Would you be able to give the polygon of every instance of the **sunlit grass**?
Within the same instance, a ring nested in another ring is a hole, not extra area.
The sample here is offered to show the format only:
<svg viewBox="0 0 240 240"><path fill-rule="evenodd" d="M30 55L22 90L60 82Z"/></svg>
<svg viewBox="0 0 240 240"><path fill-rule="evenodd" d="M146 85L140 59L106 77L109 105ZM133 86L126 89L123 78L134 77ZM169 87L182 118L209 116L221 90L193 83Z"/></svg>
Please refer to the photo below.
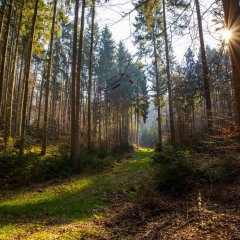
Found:
<svg viewBox="0 0 240 240"><path fill-rule="evenodd" d="M112 171L90 175L75 177L64 182L50 186L44 186L38 185L38 187L9 192L3 192L0 197L0 216L1 220L0 227L0 240L16 239L20 236L29 236L22 239L53 239L57 237L61 234L61 239L77 239L81 239L83 236L103 231L101 237L105 234L103 230L87 224L91 218L97 219L101 218L101 214L97 211L108 204L108 198L105 192L111 189L120 189L128 191L132 187L141 188L141 184L149 180L153 169L150 158L152 154L152 150L143 150L133 153L131 160L117 164Z"/></svg>

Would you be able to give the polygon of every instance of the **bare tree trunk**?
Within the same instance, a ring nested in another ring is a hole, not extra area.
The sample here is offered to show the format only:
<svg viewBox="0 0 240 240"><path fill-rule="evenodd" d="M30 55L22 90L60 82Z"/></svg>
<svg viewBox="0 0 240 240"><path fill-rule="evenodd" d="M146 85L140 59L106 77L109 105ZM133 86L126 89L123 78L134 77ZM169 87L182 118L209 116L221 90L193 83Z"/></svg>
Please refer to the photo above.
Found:
<svg viewBox="0 0 240 240"><path fill-rule="evenodd" d="M9 88L9 97L8 95L9 108L7 112L7 122L6 139L10 136L12 135L12 123L13 105L13 99L14 85L17 68L17 61L19 46L19 39L21 26L22 20L23 10L24 4L24 0L22 2L21 11L19 19L19 23L17 33L16 45L15 47L13 63L13 73L10 81Z"/></svg>
<svg viewBox="0 0 240 240"><path fill-rule="evenodd" d="M25 50L23 46L22 50L22 54L21 67L19 77L18 90L17 103L17 107L16 124L16 135L19 136L21 135L21 125L22 117L21 112L22 114L23 100L24 84L24 80L22 76L23 75L24 65L24 60Z"/></svg>
<svg viewBox="0 0 240 240"><path fill-rule="evenodd" d="M41 112L42 101L43 91L44 80L45 74L45 66L44 68L43 75L41 81L40 89L40 93L38 107L38 111L37 124L37 128L40 128Z"/></svg>
<svg viewBox="0 0 240 240"><path fill-rule="evenodd" d="M30 98L29 109L28 122L28 126L30 126L31 118L32 109L32 105L34 97L34 93L35 87L37 80L37 73L38 65L36 62L35 71L34 78L32 84L32 89Z"/></svg>
<svg viewBox="0 0 240 240"><path fill-rule="evenodd" d="M209 74L208 65L206 55L204 39L203 35L203 31L201 14L200 9L199 0L195 0L196 9L198 22L199 35L200 41L200 45L202 64L203 77L204 85L204 92L206 104L207 120L208 126L208 130L210 134L211 131L213 126L212 111L212 107L210 91L209 80L210 79Z"/></svg>
<svg viewBox="0 0 240 240"><path fill-rule="evenodd" d="M174 145L175 141L175 134L174 117L173 108L172 89L171 82L170 67L169 52L168 35L167 31L166 12L166 7L165 0L162 0L163 8L163 12L164 30L165 46L166 58L166 62L167 80L168 94L169 108L170 126L171 143L172 142Z"/></svg>
<svg viewBox="0 0 240 240"><path fill-rule="evenodd" d="M86 1L84 0L82 2L81 21L80 33L79 46L78 61L77 72L76 91L76 137L77 151L79 147L79 146L80 120L80 91L82 67L83 51L83 44L84 38L83 40L84 34L85 16Z"/></svg>
<svg viewBox="0 0 240 240"><path fill-rule="evenodd" d="M35 25L37 17L38 6L39 0L36 0L35 2L34 13L32 21L31 32L29 41L27 57L25 65L25 71L24 75L25 83L24 91L23 108L22 113L21 132L21 140L19 150L19 155L20 157L23 156L24 152L25 137L26 117L27 106L28 96L29 79L31 64L32 53L34 36L35 30Z"/></svg>
<svg viewBox="0 0 240 240"><path fill-rule="evenodd" d="M231 39L229 41L229 49L231 60L232 67L233 71L233 79L235 96L236 110L236 121L239 127L240 125L240 44L239 40L240 28L240 10L239 1L237 0L222 0L224 9L226 26L229 31L231 31L232 35Z"/></svg>
<svg viewBox="0 0 240 240"><path fill-rule="evenodd" d="M157 105L158 119L157 118L158 126L158 141L159 147L161 150L162 146L162 136L161 119L161 108L160 106L161 102L160 91L159 76L157 59L156 42L154 28L153 30L153 34L154 52L155 69L156 85L156 90L157 94L156 98Z"/></svg>
<svg viewBox="0 0 240 240"><path fill-rule="evenodd" d="M92 0L92 13L91 30L91 37L90 48L89 65L89 74L88 91L88 150L90 153L92 148L91 143L91 100L92 82L92 74L93 56L93 52L94 34L94 30L95 12L95 0Z"/></svg>
<svg viewBox="0 0 240 240"><path fill-rule="evenodd" d="M75 14L74 27L73 46L72 66L72 79L71 98L71 159L72 163L76 168L77 164L77 152L76 143L76 79L77 59L77 42L78 22L79 2L80 1L76 0L75 5Z"/></svg>
<svg viewBox="0 0 240 240"><path fill-rule="evenodd" d="M2 52L2 47L1 49L2 43L2 31L4 19L5 13L6 4L6 0L3 0L2 7L2 9L0 21L0 55Z"/></svg>
<svg viewBox="0 0 240 240"><path fill-rule="evenodd" d="M6 0L3 0L2 7L2 11L0 21L0 40L1 42L2 34L2 30L4 19L5 10L6 4Z"/></svg>
<svg viewBox="0 0 240 240"><path fill-rule="evenodd" d="M54 0L54 5L52 21L51 35L50 44L49 54L48 65L46 83L45 101L44 112L43 133L42 145L41 154L44 155L46 154L47 142L47 138L48 120L48 112L49 102L50 84L51 75L52 63L53 54L54 40L55 24L56 20L57 2L57 0Z"/></svg>
<svg viewBox="0 0 240 240"><path fill-rule="evenodd" d="M3 84L5 76L5 72L6 58L8 46L9 34L11 20L13 4L13 0L10 0L10 3L8 13L8 17L6 25L5 36L5 40L3 45L2 60L1 64L0 81L0 112L2 107ZM1 119L3 119L2 117L1 115Z"/></svg>
<svg viewBox="0 0 240 240"><path fill-rule="evenodd" d="M137 123L136 136L136 143L137 147L139 147L139 143L140 141L139 137L140 133L140 126L139 128L140 123L139 110L137 113L137 120L136 125Z"/></svg>

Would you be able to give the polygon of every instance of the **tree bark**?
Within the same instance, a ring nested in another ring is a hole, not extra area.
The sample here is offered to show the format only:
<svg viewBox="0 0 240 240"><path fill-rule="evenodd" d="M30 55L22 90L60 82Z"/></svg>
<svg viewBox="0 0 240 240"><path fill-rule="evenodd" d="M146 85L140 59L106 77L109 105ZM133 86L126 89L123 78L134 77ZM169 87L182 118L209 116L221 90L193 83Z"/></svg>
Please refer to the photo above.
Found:
<svg viewBox="0 0 240 240"><path fill-rule="evenodd" d="M35 87L37 80L37 76L38 64L36 63L35 67L35 71L32 83L32 89L30 97L29 109L28 112L29 110L28 117L28 126L30 126L31 119L32 109L32 105L34 97L34 93Z"/></svg>
<svg viewBox="0 0 240 240"><path fill-rule="evenodd" d="M6 25L5 36L5 40L3 45L2 60L1 64L0 81L0 112L2 107L3 84L5 76L6 58L8 46L9 34L11 19L12 14L13 2L15 0L10 0L10 3L7 17L8 16ZM1 119L3 119L2 117L1 115Z"/></svg>
<svg viewBox="0 0 240 240"><path fill-rule="evenodd" d="M46 68L44 67L43 73L41 81L40 89L40 93L38 107L38 113L37 122L37 126L38 130L40 128L41 112L42 101L43 93L43 89L45 74L45 70Z"/></svg>
<svg viewBox="0 0 240 240"><path fill-rule="evenodd" d="M0 21L0 42L1 40L2 34L2 30L4 19L5 10L6 4L6 0L3 0L2 9L2 11Z"/></svg>
<svg viewBox="0 0 240 240"><path fill-rule="evenodd" d="M12 124L13 106L13 99L14 85L17 68L17 61L19 46L19 40L21 27L23 11L24 4L24 0L22 2L21 11L19 19L19 23L17 33L16 45L15 47L13 63L13 73L10 81L9 88L9 97L8 95L9 108L7 112L7 122L6 139L10 136L12 135Z"/></svg>
<svg viewBox="0 0 240 240"><path fill-rule="evenodd" d="M71 156L70 156L72 163L76 168L77 164L77 158L76 139L76 79L77 59L77 39L78 25L79 5L79 0L76 0L75 3L75 14L74 27L73 46L72 66L72 71L71 98Z"/></svg>
<svg viewBox="0 0 240 240"><path fill-rule="evenodd" d="M51 34L50 44L49 53L48 65L46 83L45 101L44 112L43 133L42 145L41 154L44 155L46 154L47 142L47 138L48 120L48 112L49 102L50 84L51 75L52 63L53 55L54 39L55 25L56 19L57 1L58 0L54 0L54 5L52 21Z"/></svg>
<svg viewBox="0 0 240 240"><path fill-rule="evenodd" d="M89 65L89 74L88 91L88 150L90 153L92 149L91 142L91 100L92 82L93 60L93 52L94 34L94 30L95 12L95 0L92 0L92 13L91 30L91 37L90 48Z"/></svg>
<svg viewBox="0 0 240 240"><path fill-rule="evenodd" d="M153 35L154 53L154 57L155 65L154 63L155 69L156 87L156 91L157 95L156 97L157 107L156 105L158 114L157 120L158 124L158 142L160 150L162 147L162 136L161 119L161 109L160 105L161 103L160 90L159 77L157 57L156 45L156 41L154 29L153 30Z"/></svg>
<svg viewBox="0 0 240 240"><path fill-rule="evenodd" d="M166 12L166 7L165 0L162 0L163 8L163 12L164 30L165 48L166 58L166 62L167 80L168 96L169 108L170 126L171 143L175 144L175 134L174 117L173 106L172 91L171 80L170 67L169 52L168 35L167 31Z"/></svg>
<svg viewBox="0 0 240 240"><path fill-rule="evenodd" d="M76 91L76 139L77 149L79 148L79 144L80 124L80 113L81 109L80 108L80 96L81 78L82 69L83 49L83 43L85 19L85 14L86 2L87 1L83 0L82 1L81 21L80 32L79 47L78 60L77 72Z"/></svg>
<svg viewBox="0 0 240 240"><path fill-rule="evenodd" d="M237 0L222 0L225 16L225 21L227 29L232 32L232 36L230 39L228 44L231 61L233 72L233 79L235 96L236 118L236 122L240 128L240 43L239 39L240 29L240 10L239 1Z"/></svg>
<svg viewBox="0 0 240 240"><path fill-rule="evenodd" d="M25 70L24 77L25 81L23 103L22 115L21 130L21 137L19 151L19 156L22 157L24 153L25 136L26 120L26 116L28 97L29 79L30 73L31 63L33 44L35 30L35 26L37 17L38 7L39 0L36 0L35 2L34 13L33 17L32 22L30 37L28 46L28 50L27 57L25 65Z"/></svg>
<svg viewBox="0 0 240 240"><path fill-rule="evenodd" d="M202 63L202 70L204 85L204 91L206 106L208 130L210 134L213 126L212 104L211 99L211 98L209 82L210 80L208 66L206 55L205 45L204 40L203 33L202 20L199 2L199 0L195 0L196 10L197 14L198 26L200 42L200 47Z"/></svg>

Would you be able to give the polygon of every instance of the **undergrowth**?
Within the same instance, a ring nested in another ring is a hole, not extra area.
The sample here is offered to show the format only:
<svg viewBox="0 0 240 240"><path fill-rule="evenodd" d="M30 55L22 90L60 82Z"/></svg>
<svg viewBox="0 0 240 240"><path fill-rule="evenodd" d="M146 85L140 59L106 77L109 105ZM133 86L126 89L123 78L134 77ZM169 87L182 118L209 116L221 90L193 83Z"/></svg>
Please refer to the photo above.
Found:
<svg viewBox="0 0 240 240"><path fill-rule="evenodd" d="M70 157L70 146L66 144L61 144L57 146L49 147L46 155L42 156L40 147L36 146L32 146L28 148L23 157L19 157L18 150L14 145L10 138L4 150L0 152L0 187L17 187L30 184L37 182L41 182L51 180L57 178L66 178L75 173L79 173L83 171L101 171L112 167L115 160L120 158L115 155L113 156L108 152L103 149L96 149L90 153L85 149L83 149L78 153L77 160L77 166L72 164Z"/></svg>
<svg viewBox="0 0 240 240"><path fill-rule="evenodd" d="M207 155L202 153L200 155L191 149L174 147L170 145L166 145L160 151L156 151L153 157L153 160L156 165L157 169L157 174L156 176L158 184L158 189L163 192L170 194L183 194L197 188L202 184L207 183L212 183L221 181L225 181L229 180L232 176L240 171L240 167L239 162L236 161L236 155L223 155L214 158L214 160Z"/></svg>

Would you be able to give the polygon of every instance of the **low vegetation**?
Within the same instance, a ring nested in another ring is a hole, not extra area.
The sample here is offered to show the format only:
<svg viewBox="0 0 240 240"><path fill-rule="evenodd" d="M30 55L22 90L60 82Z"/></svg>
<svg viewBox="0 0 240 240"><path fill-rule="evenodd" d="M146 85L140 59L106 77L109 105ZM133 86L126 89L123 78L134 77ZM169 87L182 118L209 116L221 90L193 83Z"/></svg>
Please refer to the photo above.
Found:
<svg viewBox="0 0 240 240"><path fill-rule="evenodd" d="M193 190L198 189L201 185L206 184L213 184L214 182L225 181L229 180L232 177L240 173L240 162L236 155L237 154L232 155L225 153L210 155L208 154L212 151L202 152L197 153L194 149L174 147L170 145L165 145L161 151L156 151L153 157L153 160L156 165L158 169L157 173L158 183L158 189L163 192L173 194L184 194Z"/></svg>
<svg viewBox="0 0 240 240"><path fill-rule="evenodd" d="M114 163L124 157L118 153L110 153L102 149L92 151L89 155L87 149L83 149L78 153L77 160L77 168L71 164L70 157L70 146L65 144L49 147L46 155L42 156L40 147L34 146L27 148L24 156L19 157L17 150L13 144L9 143L7 148L3 151L0 152L0 165L1 169L0 176L0 188L6 188L11 187L11 188L23 186L38 182L42 182L54 179L61 179L68 178L75 173L86 172L92 172L101 171L113 167Z"/></svg>

